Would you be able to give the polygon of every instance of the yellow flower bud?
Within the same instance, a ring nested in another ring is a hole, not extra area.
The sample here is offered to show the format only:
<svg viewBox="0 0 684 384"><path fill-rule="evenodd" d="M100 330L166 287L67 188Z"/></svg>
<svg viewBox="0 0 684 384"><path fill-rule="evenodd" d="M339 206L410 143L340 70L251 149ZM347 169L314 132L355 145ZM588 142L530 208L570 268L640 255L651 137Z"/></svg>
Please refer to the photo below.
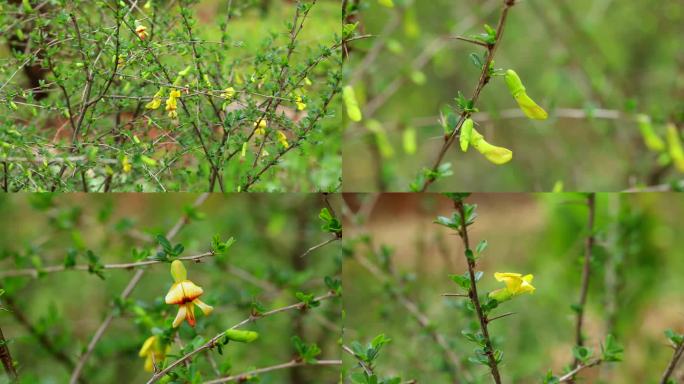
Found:
<svg viewBox="0 0 684 384"><path fill-rule="evenodd" d="M181 260L174 260L171 264L171 274L175 282L177 283L187 279L187 272Z"/></svg>
<svg viewBox="0 0 684 384"><path fill-rule="evenodd" d="M297 110L302 111L306 108L307 104L303 102L303 100L301 96L297 96L295 100L296 106L297 106Z"/></svg>
<svg viewBox="0 0 684 384"><path fill-rule="evenodd" d="M255 132L255 134L260 135L265 135L265 128L267 127L267 123L266 119L261 119L260 121L256 122L254 122Z"/></svg>
<svg viewBox="0 0 684 384"><path fill-rule="evenodd" d="M287 138L287 137L282 131L278 130L276 133L277 139L280 144L285 148L289 148L289 144Z"/></svg>
<svg viewBox="0 0 684 384"><path fill-rule="evenodd" d="M132 164L129 161L128 156L124 156L121 161L122 168L125 173L127 173L131 172L132 168Z"/></svg>
<svg viewBox="0 0 684 384"><path fill-rule="evenodd" d="M527 94L521 80L515 71L509 69L506 71L505 80L511 94L515 99L521 109L528 118L543 120L548 118L547 112L533 101Z"/></svg>
<svg viewBox="0 0 684 384"><path fill-rule="evenodd" d="M343 98L349 119L355 122L358 122L362 120L362 113L359 107L354 90L351 86L348 85L343 88Z"/></svg>
<svg viewBox="0 0 684 384"><path fill-rule="evenodd" d="M680 133L675 125L671 123L668 123L667 128L667 137L669 153L672 160L675 166L680 172L684 172L684 150L682 146Z"/></svg>
<svg viewBox="0 0 684 384"><path fill-rule="evenodd" d="M512 151L505 148L492 145L487 142L482 135L473 128L472 133L472 137L470 143L473 147L487 158L491 162L495 164L500 165L507 163L512 159Z"/></svg>
<svg viewBox="0 0 684 384"><path fill-rule="evenodd" d="M235 89L233 87L229 87L225 89L221 95L221 97L222 97L227 100L232 100L236 93Z"/></svg>

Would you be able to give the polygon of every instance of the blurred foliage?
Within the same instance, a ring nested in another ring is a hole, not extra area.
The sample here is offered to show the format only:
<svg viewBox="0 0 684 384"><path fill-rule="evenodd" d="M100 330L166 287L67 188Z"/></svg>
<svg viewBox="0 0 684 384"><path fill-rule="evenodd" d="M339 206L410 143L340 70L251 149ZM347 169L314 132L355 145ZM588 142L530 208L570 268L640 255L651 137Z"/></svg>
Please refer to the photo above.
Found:
<svg viewBox="0 0 684 384"><path fill-rule="evenodd" d="M340 301L334 298L319 302L311 300L308 295L321 296L331 291L340 292L341 255L339 242L334 242L303 257L307 249L328 239L331 235L321 228L326 223L317 217L325 205L321 195L213 195L199 208L191 208L196 196L189 194L141 195L124 194L108 196L35 194L7 196L0 198L0 212L5 219L0 229L5 234L0 241L0 286L6 291L0 299L0 320L23 383L67 382L73 367L107 313L115 313L114 320L87 362L82 377L87 383L145 382L152 374L143 370L144 360L137 355L143 343L152 334L162 336L171 334L171 322L178 308L164 303L164 296L173 282L166 262L145 266L146 272L128 300L117 299L135 271L126 269L104 269L105 264L174 259L176 250L183 257L216 250L216 255L203 258L201 263L184 262L189 278L204 289L202 300L215 308L208 317L196 311L197 323L195 328L182 323L178 334L186 353L221 332L256 313L304 302L308 309L284 312L253 321L240 329L259 332L259 339L248 344L230 343L195 357L187 367L182 365L174 370L183 379L199 382L221 375L235 374L290 361L299 355L296 348L302 342L320 349L319 359L339 359ZM288 370L278 370L261 376L261 383L334 383L339 376L339 367L305 366ZM166 255L156 253L157 241L153 237L166 233L184 214L188 223L170 242ZM45 271L48 267L71 264L92 266L89 270L71 270L49 273ZM7 272L26 268L38 268L38 276L6 277ZM174 342L167 356L167 363L179 358L179 344ZM232 236L236 242L226 249L220 245ZM208 356L216 363L213 369ZM300 337L299 344L290 339Z"/></svg>
<svg viewBox="0 0 684 384"><path fill-rule="evenodd" d="M493 143L513 150L513 160L505 165L493 165L477 153L461 153L454 144L445 157L453 173L431 187L435 191L467 190L474 191L551 191L558 181L568 190L620 191L635 186L666 184L681 180L684 165L679 165L677 143L667 143L670 148L652 148L654 134L665 143L668 122L681 131L684 120L684 59L680 38L684 9L678 0L613 1L609 0L527 0L518 2L509 12L502 41L496 52L494 68L516 69L531 96L551 114L549 120L539 122L525 119L500 77L494 77L484 89L475 107L481 112L473 115L479 131ZM353 25L356 39L348 44L344 83L352 86L364 117L359 123L348 122L344 142L344 189L350 191L406 191L422 167L431 167L444 138L439 113L457 110L459 91L469 98L480 74L478 61L485 48L455 39L456 35L468 37L482 33L484 23L495 27L503 0L470 2L441 0L429 1L396 0L392 2L349 0L346 24ZM639 130L639 114L650 119L652 133ZM681 141L681 133L671 136Z"/></svg>
<svg viewBox="0 0 684 384"><path fill-rule="evenodd" d="M0 29L2 35L0 51L0 152L5 191L245 191L331 191L339 188L341 173L341 120L337 117L340 70L339 5L334 1L199 0L134 2L106 0L96 2L52 0L46 2L13 0L0 5Z"/></svg>
<svg viewBox="0 0 684 384"><path fill-rule="evenodd" d="M375 362L376 372L382 377L398 377L419 382L447 382L472 376L472 382L489 383L491 379L486 368L468 361L473 346L460 331L472 325L472 313L466 309L467 298L440 296L445 293L462 292L449 276L467 271L461 241L451 230L432 223L438 215L448 216L454 210L448 199L438 195L384 194L379 197L367 219L345 221L343 277L345 318L345 345L355 341L368 342L381 333L391 339ZM684 332L684 282L681 278L684 269L683 240L676 235L683 230L680 218L684 211L681 195L667 194L598 194L595 230L596 239L585 319L586 344L597 356L609 333L624 346L624 361L585 370L580 376L586 383L638 383L657 382L672 356L665 333L670 328L675 335ZM588 212L583 194L475 194L467 200L478 205L478 218L469 228L472 245L484 239L489 244L478 259L478 270L485 272L477 287L484 293L502 286L494 278L494 272L517 272L533 274L536 291L532 295L506 303L500 314L510 311L516 314L492 322L489 328L495 344L504 354L504 363L500 367L505 383L539 383L550 369L558 376L573 360L575 314L573 307L578 301ZM451 373L455 368L432 337L434 331L443 336L463 367L460 376ZM422 327L398 295L403 295L429 320L428 325ZM343 367L347 376L362 371L352 356L345 354ZM384 281L368 269L363 258L393 278ZM357 205L354 197L346 196L352 210ZM684 372L680 367L674 377L680 377Z"/></svg>

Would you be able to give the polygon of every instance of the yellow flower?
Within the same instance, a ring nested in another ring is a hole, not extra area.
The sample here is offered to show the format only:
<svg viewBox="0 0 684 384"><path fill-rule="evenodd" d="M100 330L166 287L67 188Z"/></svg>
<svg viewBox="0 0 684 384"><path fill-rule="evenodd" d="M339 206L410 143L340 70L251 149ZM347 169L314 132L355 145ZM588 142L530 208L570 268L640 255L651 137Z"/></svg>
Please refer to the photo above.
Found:
<svg viewBox="0 0 684 384"><path fill-rule="evenodd" d="M161 104L161 98L155 97L150 102L146 104L145 108L154 110L159 108Z"/></svg>
<svg viewBox="0 0 684 384"><path fill-rule="evenodd" d="M208 315L213 311L213 307L206 304L198 299L203 293L202 288L198 286L191 281L187 279L187 273L185 268L180 260L174 260L171 265L171 274L174 280L174 284L171 287L165 298L165 303L179 306L177 314L173 322L173 327L176 328L186 319L190 326L194 327L196 323L194 312L194 306L197 305L204 314Z"/></svg>
<svg viewBox="0 0 684 384"><path fill-rule="evenodd" d="M256 128L255 133L255 134L260 135L264 135L265 133L265 128L267 127L267 123L265 119L260 119L262 120L258 121L258 125L257 127L257 122L254 122L254 127Z"/></svg>
<svg viewBox="0 0 684 384"><path fill-rule="evenodd" d="M303 100L301 96L297 96L295 100L296 106L297 106L297 110L302 111L306 108L307 104L303 102Z"/></svg>
<svg viewBox="0 0 684 384"><path fill-rule="evenodd" d="M289 148L289 144L287 138L287 137L282 131L278 130L276 133L278 142L285 148Z"/></svg>
<svg viewBox="0 0 684 384"><path fill-rule="evenodd" d="M175 89L175 90L171 91L168 98L166 102L165 110L168 112L168 116L173 119L177 118L177 100L180 96L181 94L179 90Z"/></svg>
<svg viewBox="0 0 684 384"><path fill-rule="evenodd" d="M164 94L164 88L160 88L155 94L153 97L152 101L146 104L145 108L154 110L159 108L161 104L162 98Z"/></svg>
<svg viewBox="0 0 684 384"><path fill-rule="evenodd" d="M486 141L482 135L473 128L472 130L470 143L473 147L487 158L491 162L498 165L504 164L510 161L513 155L509 149L492 145Z"/></svg>
<svg viewBox="0 0 684 384"><path fill-rule="evenodd" d="M505 75L505 80L511 94L517 102L519 106L526 116L531 119L536 119L543 120L548 118L547 112L533 101L527 94L521 80L515 71L508 69Z"/></svg>
<svg viewBox="0 0 684 384"><path fill-rule="evenodd" d="M123 171L126 173L127 173L131 172L132 168L132 164L129 161L128 156L124 156L121 161Z"/></svg>
<svg viewBox="0 0 684 384"><path fill-rule="evenodd" d="M232 100L236 93L235 89L233 87L229 87L225 89L221 95L221 97L222 97L227 100Z"/></svg>
<svg viewBox="0 0 684 384"><path fill-rule="evenodd" d="M500 282L504 282L506 286L505 288L498 289L489 293L489 297L498 301L499 302L503 302L511 299L516 296L527 293L532 293L535 291L535 287L531 285L534 276L530 274L522 276L522 274L509 272L504 273L496 272L494 275L496 280Z"/></svg>
<svg viewBox="0 0 684 384"><path fill-rule="evenodd" d="M146 27L142 25L138 25L135 30L136 33L141 40L145 40L148 36Z"/></svg>
<svg viewBox="0 0 684 384"><path fill-rule="evenodd" d="M164 360L166 355L170 350L170 346L164 346L158 336L151 336L145 340L139 352L139 356L145 358L144 369L149 372L153 372L155 365L159 366L162 361Z"/></svg>

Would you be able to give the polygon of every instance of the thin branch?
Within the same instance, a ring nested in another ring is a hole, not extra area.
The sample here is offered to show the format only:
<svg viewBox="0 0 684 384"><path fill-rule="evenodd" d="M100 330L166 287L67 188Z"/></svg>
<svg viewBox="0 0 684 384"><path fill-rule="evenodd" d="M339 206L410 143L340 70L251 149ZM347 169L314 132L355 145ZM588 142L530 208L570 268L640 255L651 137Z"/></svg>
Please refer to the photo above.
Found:
<svg viewBox="0 0 684 384"><path fill-rule="evenodd" d="M215 384L235 381L240 382L244 382L250 377L264 373L285 369L309 365L330 366L335 366L343 364L341 360L316 360L312 362L308 362L297 360L292 360L286 363L271 366L257 369L240 374L221 378L205 382L202 384Z"/></svg>
<svg viewBox="0 0 684 384"><path fill-rule="evenodd" d="M585 243L585 247L581 285L581 289L579 301L577 309L577 317L575 331L575 345L579 347L583 346L584 342L582 333L584 318L584 308L586 304L590 278L591 270L592 253L595 240L594 232L595 210L595 193L591 193L587 195L587 206L589 210L587 227L588 233ZM579 360L575 358L572 366L576 366L579 364Z"/></svg>
<svg viewBox="0 0 684 384"><path fill-rule="evenodd" d="M489 81L491 77L490 70L490 66L502 39L509 10L515 4L515 0L504 0L503 8L500 15L496 30L496 38L495 42L487 47L487 54L480 76L479 81L470 99L473 105L475 105L483 89ZM463 111L459 120L451 135L445 138L445 142L440 150L432 168L433 173L437 171L443 160L446 153L454 142L460 136L460 129L463 123L471 114L467 111ZM421 191L425 192L427 189L436 179L430 177L425 179Z"/></svg>
<svg viewBox="0 0 684 384"><path fill-rule="evenodd" d="M577 365L576 368L575 368L563 376L558 379L558 382L572 382L577 374L583 370L589 368L600 365L603 361L601 359L597 359L590 363L585 365L581 364Z"/></svg>
<svg viewBox="0 0 684 384"><path fill-rule="evenodd" d="M477 280L475 276L476 263L474 258L467 258L468 273L470 280L470 288L468 292L479 321L482 334L484 341L484 351L488 358L490 370L495 383L500 384L502 382L500 373L498 369L498 363L494 355L494 350L488 330L488 320L482 308L479 298L477 288ZM466 252L471 250L467 227L465 209L462 199L455 202L455 209L459 212L461 223L459 230L459 234L462 240Z"/></svg>
<svg viewBox="0 0 684 384"><path fill-rule="evenodd" d="M84 264L80 264L71 267L67 267L63 265L58 265L50 266L38 269L32 268L14 270L0 271L0 278L23 276L31 276L35 278L44 273L52 273L72 270L87 271L93 266ZM166 261L156 260L147 260L145 261L126 263L105 264L101 267L104 269L120 269L131 270L138 267L147 266L155 264L166 263ZM180 260L200 262L205 257L212 256L215 254L211 251L200 254L177 258Z"/></svg>
<svg viewBox="0 0 684 384"><path fill-rule="evenodd" d="M364 371L368 376L370 376L374 374L373 368L367 363L359 356L349 347L347 345L343 345L342 347L344 352L348 353L352 356L358 361L359 365Z"/></svg>
<svg viewBox="0 0 684 384"><path fill-rule="evenodd" d="M2 361L5 371L12 382L18 380L18 375L15 368L14 363L9 348L7 344L7 340L5 338L0 327L0 360Z"/></svg>
<svg viewBox="0 0 684 384"><path fill-rule="evenodd" d="M681 358L684 353L684 342L681 342L675 350L671 359L660 381L660 384L667 384L669 380Z"/></svg>
<svg viewBox="0 0 684 384"><path fill-rule="evenodd" d="M92 354L96 346L110 325L116 315L114 311L110 312L100 326L90 341L86 350L77 363L76 367L72 373L69 384L74 384L78 381L87 361ZM125 288L119 297L123 300L127 299L130 294L140 281L145 272L145 269L138 269ZM167 233L165 237L169 240L173 239L182 228L189 222L189 218L184 214ZM207 192L197 198L193 204L194 207L197 207L204 203L209 196Z"/></svg>
<svg viewBox="0 0 684 384"><path fill-rule="evenodd" d="M147 384L151 384L156 382L176 367L200 352L214 348L224 337L225 333L221 332L204 344L196 349L186 354L170 364L162 370L154 374L147 382ZM260 319L280 313L292 310L302 310L307 306L302 302L300 302L283 307L255 315L253 315L227 329L236 329ZM322 296L315 298L316 301L322 301L338 296L334 293L330 292Z"/></svg>
<svg viewBox="0 0 684 384"><path fill-rule="evenodd" d="M306 250L300 257L302 257L302 258L306 256L312 252L329 244L335 241L341 240L339 239L341 238L335 235L329 239L323 242L313 246Z"/></svg>

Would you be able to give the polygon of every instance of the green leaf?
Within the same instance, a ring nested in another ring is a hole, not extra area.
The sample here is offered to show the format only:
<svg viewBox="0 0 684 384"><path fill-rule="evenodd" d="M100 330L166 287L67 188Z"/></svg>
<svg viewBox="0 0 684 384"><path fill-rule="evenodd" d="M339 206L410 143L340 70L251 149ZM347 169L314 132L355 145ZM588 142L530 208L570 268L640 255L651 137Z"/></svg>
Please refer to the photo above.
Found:
<svg viewBox="0 0 684 384"><path fill-rule="evenodd" d="M591 349L588 348L583 346L577 346L573 347L573 356L578 360L583 363L587 363L588 359L591 357L592 353Z"/></svg>

